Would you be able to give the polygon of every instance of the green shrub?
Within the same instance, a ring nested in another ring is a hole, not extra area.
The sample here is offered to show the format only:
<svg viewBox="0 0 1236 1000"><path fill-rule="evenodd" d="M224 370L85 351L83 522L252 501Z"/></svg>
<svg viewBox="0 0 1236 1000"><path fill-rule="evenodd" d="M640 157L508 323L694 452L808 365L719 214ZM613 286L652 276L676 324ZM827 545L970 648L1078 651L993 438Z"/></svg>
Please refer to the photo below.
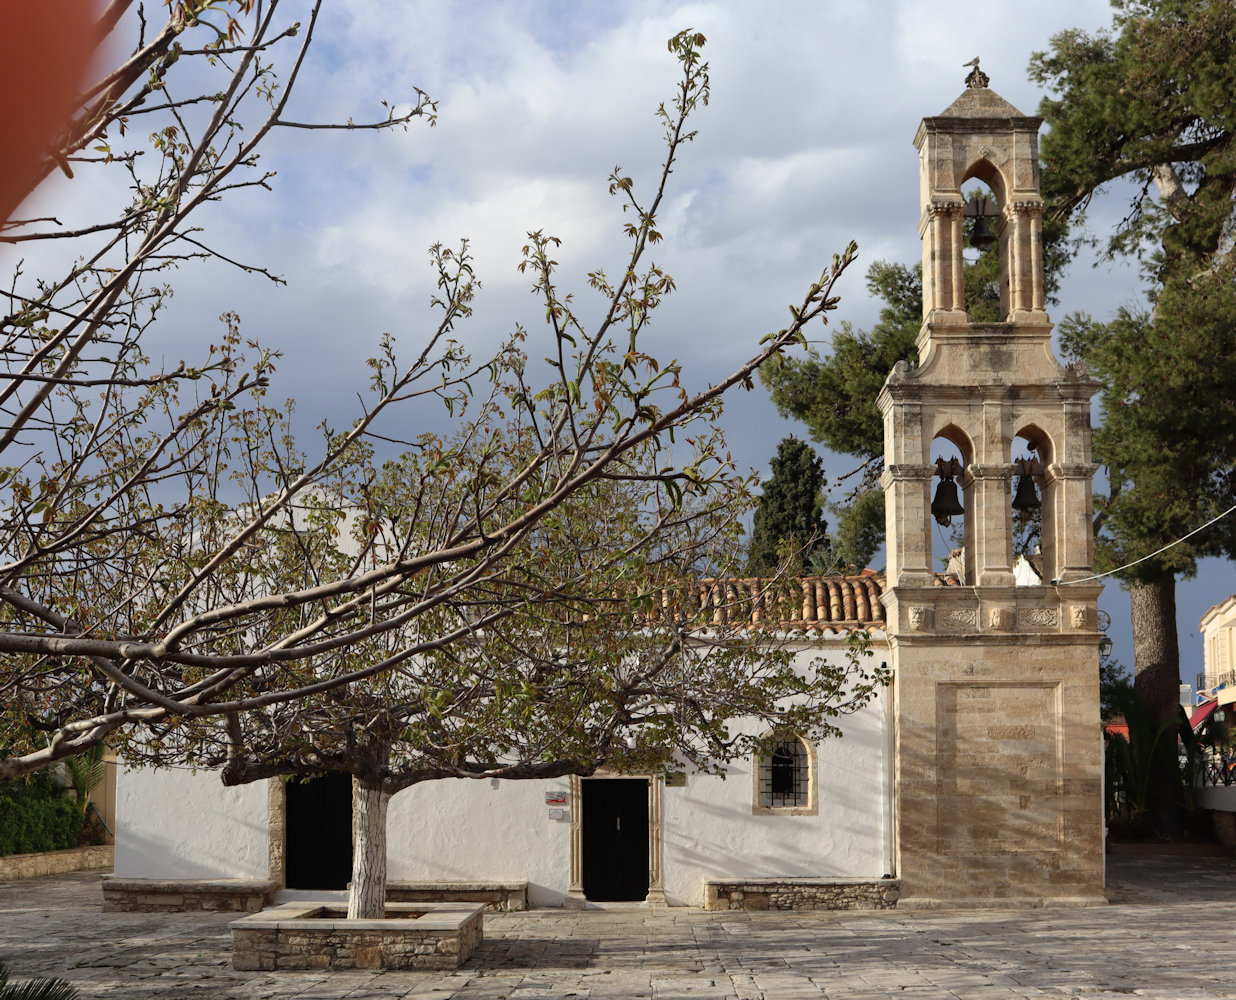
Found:
<svg viewBox="0 0 1236 1000"><path fill-rule="evenodd" d="M29 980L23 984L9 983L7 968L0 962L0 1000L77 1000L80 994L71 984L64 980L40 978Z"/></svg>
<svg viewBox="0 0 1236 1000"><path fill-rule="evenodd" d="M78 846L83 818L73 798L47 775L40 773L26 779L0 784L0 855L49 851Z"/></svg>

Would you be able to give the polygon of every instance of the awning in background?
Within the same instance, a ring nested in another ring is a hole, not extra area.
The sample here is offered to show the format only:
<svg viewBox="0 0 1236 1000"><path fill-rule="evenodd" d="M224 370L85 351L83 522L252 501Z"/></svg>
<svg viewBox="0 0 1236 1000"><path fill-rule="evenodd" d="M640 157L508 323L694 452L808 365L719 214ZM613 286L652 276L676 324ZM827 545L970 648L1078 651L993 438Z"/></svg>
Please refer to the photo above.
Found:
<svg viewBox="0 0 1236 1000"><path fill-rule="evenodd" d="M1217 700L1212 700L1203 704L1194 710L1189 720L1190 727L1195 730L1208 719L1218 706Z"/></svg>

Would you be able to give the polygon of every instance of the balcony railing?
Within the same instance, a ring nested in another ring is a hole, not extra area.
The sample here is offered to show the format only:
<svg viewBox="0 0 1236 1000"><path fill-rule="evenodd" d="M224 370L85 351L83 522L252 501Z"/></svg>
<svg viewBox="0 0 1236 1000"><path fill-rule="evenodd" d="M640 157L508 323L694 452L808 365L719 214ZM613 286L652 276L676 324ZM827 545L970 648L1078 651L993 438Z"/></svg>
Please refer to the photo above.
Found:
<svg viewBox="0 0 1236 1000"><path fill-rule="evenodd" d="M1236 752L1230 747L1209 746L1201 748L1201 765L1198 776L1199 784L1204 787L1229 787L1236 784Z"/></svg>
<svg viewBox="0 0 1236 1000"><path fill-rule="evenodd" d="M1196 681L1197 691L1209 688L1215 690L1226 687L1232 686L1236 686L1236 670L1232 670L1223 672L1216 677L1212 683L1208 684L1206 680L1206 675L1202 673L1197 674Z"/></svg>

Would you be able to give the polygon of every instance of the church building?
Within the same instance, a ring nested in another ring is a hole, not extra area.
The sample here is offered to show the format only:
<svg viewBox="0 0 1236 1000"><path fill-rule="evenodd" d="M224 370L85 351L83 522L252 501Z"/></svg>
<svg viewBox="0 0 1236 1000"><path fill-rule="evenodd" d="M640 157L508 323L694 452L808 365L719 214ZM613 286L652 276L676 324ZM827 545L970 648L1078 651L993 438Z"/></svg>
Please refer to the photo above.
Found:
<svg viewBox="0 0 1236 1000"><path fill-rule="evenodd" d="M992 91L977 66L961 96L939 115L923 119L914 140L920 163L923 312L916 366L898 363L877 398L884 422L887 563L884 575L801 580L803 604L791 647L803 665L817 656L842 661L849 629L866 629L894 678L872 703L840 722L844 736L818 744L786 737L768 758L736 763L725 774L616 775L537 781L435 781L398 793L389 809L389 878L413 899L472 892L498 906L689 905L719 908L907 907L1098 903L1103 901L1102 743L1099 720L1097 586L1092 579L1090 400L1097 386L1084 372L1055 359L1045 304L1037 117L1026 116ZM114 877L104 883L106 909L257 908L279 893L342 888L350 874L350 777L297 784L276 780L227 789L211 773L138 769L119 776ZM1000 262L999 318L973 322L966 308L962 237L967 216L991 241ZM1038 507L1042 538L1037 577L1014 579L1015 508ZM959 516L963 523L961 572L943 575L933 563L933 526ZM984 183L992 197L967 200L962 185Z"/></svg>

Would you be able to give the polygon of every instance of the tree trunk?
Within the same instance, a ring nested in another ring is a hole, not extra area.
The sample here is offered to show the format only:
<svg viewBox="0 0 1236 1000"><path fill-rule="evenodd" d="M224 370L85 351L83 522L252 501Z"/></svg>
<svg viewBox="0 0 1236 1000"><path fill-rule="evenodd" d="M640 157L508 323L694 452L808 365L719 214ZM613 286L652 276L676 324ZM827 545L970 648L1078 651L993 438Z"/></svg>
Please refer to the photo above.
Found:
<svg viewBox="0 0 1236 1000"><path fill-rule="evenodd" d="M1142 699L1154 724L1175 720L1179 710L1179 648L1176 622L1175 577L1169 574L1147 583L1140 583L1131 588L1130 597L1134 645L1135 691ZM1177 836L1182 828L1179 764L1177 758L1175 728L1159 744L1149 764L1150 770L1147 803L1148 818L1154 831L1162 836Z"/></svg>
<svg viewBox="0 0 1236 1000"><path fill-rule="evenodd" d="M354 796L353 819L353 869L347 917L371 919L384 917L387 878L386 823L390 794L383 789L381 778L357 778Z"/></svg>
<svg viewBox="0 0 1236 1000"><path fill-rule="evenodd" d="M1169 574L1151 582L1137 584L1130 591L1131 616L1134 646L1135 690L1142 698L1156 723L1175 717L1179 700L1179 650L1176 619L1175 578Z"/></svg>

